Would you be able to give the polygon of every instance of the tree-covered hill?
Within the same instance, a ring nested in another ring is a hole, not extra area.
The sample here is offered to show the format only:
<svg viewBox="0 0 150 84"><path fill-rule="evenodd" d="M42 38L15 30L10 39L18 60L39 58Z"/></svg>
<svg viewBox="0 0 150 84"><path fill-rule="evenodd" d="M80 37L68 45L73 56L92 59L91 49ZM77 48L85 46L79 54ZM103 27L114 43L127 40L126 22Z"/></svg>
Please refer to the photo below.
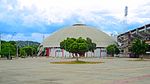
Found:
<svg viewBox="0 0 150 84"><path fill-rule="evenodd" d="M16 41L16 42L19 47L30 46L35 46L33 45L38 46L40 45L40 43L32 41Z"/></svg>

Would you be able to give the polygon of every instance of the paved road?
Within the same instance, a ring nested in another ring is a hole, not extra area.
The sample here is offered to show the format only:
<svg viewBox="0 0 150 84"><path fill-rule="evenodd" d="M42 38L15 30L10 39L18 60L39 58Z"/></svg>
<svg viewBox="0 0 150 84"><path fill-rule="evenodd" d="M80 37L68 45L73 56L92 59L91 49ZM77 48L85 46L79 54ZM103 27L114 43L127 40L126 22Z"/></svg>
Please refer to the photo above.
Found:
<svg viewBox="0 0 150 84"><path fill-rule="evenodd" d="M62 61L75 60L73 59L69 59L51 58L47 58L44 57L40 58L27 58L23 59L5 60L0 60L0 84L150 84L150 61L129 61L128 62L129 58L122 58L108 59L88 58L84 59L80 59L80 60L93 61L102 61L105 63L97 64L52 64L49 62L56 61Z"/></svg>

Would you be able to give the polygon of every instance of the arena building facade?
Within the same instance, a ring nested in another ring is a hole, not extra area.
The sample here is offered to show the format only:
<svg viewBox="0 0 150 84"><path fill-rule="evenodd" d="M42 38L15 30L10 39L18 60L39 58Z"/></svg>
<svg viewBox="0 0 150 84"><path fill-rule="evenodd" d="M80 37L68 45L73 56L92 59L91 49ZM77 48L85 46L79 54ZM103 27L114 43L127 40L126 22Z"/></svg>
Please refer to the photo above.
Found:
<svg viewBox="0 0 150 84"><path fill-rule="evenodd" d="M118 35L117 39L120 44L120 49L122 50L122 54L127 55L125 56L130 56L131 52L130 53L129 49L131 46L132 41L136 38L138 38L144 41L148 44L150 45L150 24L147 24L143 26L132 30L119 35ZM146 53L150 53L150 46L149 49Z"/></svg>
<svg viewBox="0 0 150 84"><path fill-rule="evenodd" d="M89 52L88 52L84 55L87 57L93 56L98 57L102 57L107 56L106 47L111 44L115 44L116 43L115 40L105 33L95 28L87 26L88 25L82 24L74 24L74 25L64 28L62 28L46 38L44 40L41 44L40 47L38 55L40 56L44 55L52 57L68 57L72 56L72 54L68 52L63 49L60 49L60 42L66 39L67 37L72 38L77 38L81 37L85 39L88 37L89 39L90 37L95 44L96 42L96 47L97 47L95 51L93 52L95 53ZM43 49L45 49L45 53L42 53Z"/></svg>

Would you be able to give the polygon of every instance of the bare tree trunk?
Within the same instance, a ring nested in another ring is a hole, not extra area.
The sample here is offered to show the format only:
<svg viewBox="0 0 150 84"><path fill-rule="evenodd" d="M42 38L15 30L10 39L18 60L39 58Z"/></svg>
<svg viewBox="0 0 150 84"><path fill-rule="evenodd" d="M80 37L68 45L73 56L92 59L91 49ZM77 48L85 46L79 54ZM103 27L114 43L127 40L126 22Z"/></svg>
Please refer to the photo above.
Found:
<svg viewBox="0 0 150 84"><path fill-rule="evenodd" d="M112 52L111 57L114 57L114 54Z"/></svg>
<svg viewBox="0 0 150 84"><path fill-rule="evenodd" d="M74 57L74 53L72 53L73 59Z"/></svg>
<svg viewBox="0 0 150 84"><path fill-rule="evenodd" d="M77 62L78 60L78 55L79 54L75 53L76 59Z"/></svg>
<svg viewBox="0 0 150 84"><path fill-rule="evenodd" d="M78 53L80 57L85 57L85 52L80 52L82 53Z"/></svg>
<svg viewBox="0 0 150 84"><path fill-rule="evenodd" d="M76 61L78 61L78 56L76 56Z"/></svg>
<svg viewBox="0 0 150 84"><path fill-rule="evenodd" d="M144 54L140 55L141 60L143 60L143 55Z"/></svg>

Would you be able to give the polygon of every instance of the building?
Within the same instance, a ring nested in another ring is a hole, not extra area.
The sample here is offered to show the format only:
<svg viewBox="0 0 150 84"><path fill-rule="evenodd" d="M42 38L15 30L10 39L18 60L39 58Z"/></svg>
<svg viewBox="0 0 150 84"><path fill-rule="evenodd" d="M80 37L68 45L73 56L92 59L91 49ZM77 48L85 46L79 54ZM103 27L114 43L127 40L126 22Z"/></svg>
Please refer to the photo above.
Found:
<svg viewBox="0 0 150 84"><path fill-rule="evenodd" d="M103 57L107 55L106 51L106 47L111 44L114 44L115 42L112 38L105 33L95 28L90 27L85 25L86 24L75 24L69 27L63 28L60 30L54 33L45 39L41 44L40 50L38 54L39 56L44 54L42 54L42 49L46 48L45 49L45 53L46 51L45 55L47 56L62 57L66 57L71 56L73 55L63 49L60 49L60 42L64 40L68 37L71 38L71 37L73 38L77 38L81 37L85 39L88 37L91 38L94 43L96 43L97 47L97 49L93 52L95 53L89 52L87 52L86 55L87 56Z"/></svg>
<svg viewBox="0 0 150 84"><path fill-rule="evenodd" d="M131 46L132 41L136 38L138 38L144 41L146 41L146 44L147 42L150 46L150 24L145 25L143 26L132 30L119 35L118 35L117 39L120 44L121 44L120 47L122 51L123 54L127 56L129 56L130 52L129 49ZM149 50L148 49L147 53L150 53L150 47Z"/></svg>

